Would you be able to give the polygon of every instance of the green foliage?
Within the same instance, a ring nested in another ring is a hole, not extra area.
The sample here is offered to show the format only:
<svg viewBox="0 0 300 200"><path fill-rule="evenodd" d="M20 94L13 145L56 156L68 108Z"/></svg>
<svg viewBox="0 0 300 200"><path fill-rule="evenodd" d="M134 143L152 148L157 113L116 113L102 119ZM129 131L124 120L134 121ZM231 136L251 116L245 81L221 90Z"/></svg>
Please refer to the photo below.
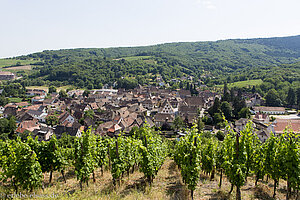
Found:
<svg viewBox="0 0 300 200"><path fill-rule="evenodd" d="M96 162L98 167L101 167L102 170L107 165L108 161L108 156L107 158L108 150L108 144L110 143L109 139L103 138L104 137L99 137L97 138L96 147Z"/></svg>
<svg viewBox="0 0 300 200"><path fill-rule="evenodd" d="M251 121L246 124L245 128L241 131L240 136L240 149L243 148L244 152L242 152L243 157L244 156L243 160L244 159L246 170L246 177L248 176L254 164L253 159L255 155L255 152L260 144L260 140L258 138L256 134L254 134L254 130L252 122Z"/></svg>
<svg viewBox="0 0 300 200"><path fill-rule="evenodd" d="M176 130L181 130L184 126L185 125L184 122L180 116L178 116L180 115L176 116L173 123L175 131Z"/></svg>
<svg viewBox="0 0 300 200"><path fill-rule="evenodd" d="M14 134L16 129L16 121L14 116L9 116L9 118L1 118L0 121L0 138L4 140L8 139L10 137L11 139Z"/></svg>
<svg viewBox="0 0 300 200"><path fill-rule="evenodd" d="M11 179L15 186L16 192L17 192L18 187L22 187L23 189L32 190L37 187L41 186L42 180L42 173L41 166L38 161L36 153L31 149L29 145L18 140L16 141L12 140L5 143L1 142L2 150L0 155L1 159L1 167L2 169L0 173L0 179L5 182Z"/></svg>
<svg viewBox="0 0 300 200"><path fill-rule="evenodd" d="M74 147L75 149L74 153L75 155L74 165L75 167L75 172L77 176L77 179L80 180L80 185L82 190L82 183L88 183L89 178L91 174L94 171L96 164L95 156L96 142L95 136L91 133L91 129L89 129L81 135L83 136L75 139Z"/></svg>
<svg viewBox="0 0 300 200"><path fill-rule="evenodd" d="M188 134L184 137L182 137L175 147L174 158L174 160L179 167L180 169L183 180L184 183L188 185L188 187L192 192L192 199L193 197L193 191L195 190L197 185L200 178L201 164L201 136L198 132L197 128L194 126L192 129L188 130Z"/></svg>
<svg viewBox="0 0 300 200"><path fill-rule="evenodd" d="M279 161L278 161L281 165L281 171L277 170L277 172L275 176L277 175L284 179L287 180L287 198L288 200L291 196L291 189L295 190L299 189L300 178L300 167L299 146L299 135L295 134L292 130L285 130L285 132L280 138L278 141L278 151Z"/></svg>
<svg viewBox="0 0 300 200"><path fill-rule="evenodd" d="M64 98L68 97L68 96L65 90L63 89L61 90L60 90L59 94L59 98Z"/></svg>
<svg viewBox="0 0 300 200"><path fill-rule="evenodd" d="M222 111L224 115L227 120L231 120L232 114L232 108L230 104L226 101L223 101L221 104L221 111Z"/></svg>
<svg viewBox="0 0 300 200"><path fill-rule="evenodd" d="M225 160L224 165L225 173L229 179L229 180L232 185L237 187L237 199L241 199L240 187L243 186L249 173L251 168L253 165L254 149L258 143L258 139L256 135L253 135L253 129L251 123L247 123L246 127L241 131L240 135L227 127L227 131L230 131L225 137L224 142L223 140L225 151L224 158Z"/></svg>
<svg viewBox="0 0 300 200"><path fill-rule="evenodd" d="M238 117L241 118L250 118L251 114L249 108L247 107L245 107L241 109L238 113Z"/></svg>
<svg viewBox="0 0 300 200"><path fill-rule="evenodd" d="M210 107L208 111L211 116L212 116L216 113L220 113L221 105L220 106L220 101L218 97L216 97L214 101L214 103L212 107Z"/></svg>
<svg viewBox="0 0 300 200"><path fill-rule="evenodd" d="M287 106L291 107L291 106L295 104L296 97L295 92L293 89L294 88L289 88L287 97L286 102L287 102Z"/></svg>
<svg viewBox="0 0 300 200"><path fill-rule="evenodd" d="M207 173L214 173L213 171L215 170L216 162L216 142L213 137L209 139L202 143L201 148L201 157L202 169Z"/></svg>
<svg viewBox="0 0 300 200"><path fill-rule="evenodd" d="M25 97L25 88L19 83L11 83L6 85L5 84L2 94L3 95L6 97Z"/></svg>
<svg viewBox="0 0 300 200"><path fill-rule="evenodd" d="M140 156L141 141L130 137L128 137L120 136L116 138L111 140L110 143L109 153L112 164L111 168L111 172L113 177L114 183L118 182L126 171L129 175L129 170L136 164L140 163Z"/></svg>
<svg viewBox="0 0 300 200"><path fill-rule="evenodd" d="M65 148L71 148L75 145L74 144L75 137L67 134L65 133L64 132L58 142L60 147Z"/></svg>
<svg viewBox="0 0 300 200"><path fill-rule="evenodd" d="M9 99L5 97L2 95L0 95L0 106L4 106L9 103Z"/></svg>
<svg viewBox="0 0 300 200"><path fill-rule="evenodd" d="M297 105L299 110L300 108L300 86L299 88L297 88L296 92L297 100Z"/></svg>
<svg viewBox="0 0 300 200"><path fill-rule="evenodd" d="M240 95L237 96L233 98L233 104L232 102L234 110L233 109L233 114L237 120L238 119L240 118L239 112L242 116L242 114L247 114L247 109L244 109L247 107L244 99L242 99ZM241 113L240 113L243 108L244 108L243 112Z"/></svg>
<svg viewBox="0 0 300 200"><path fill-rule="evenodd" d="M154 178L157 174L159 169L163 164L166 157L168 153L167 148L167 143L152 129L147 125L145 125L137 130L134 134L134 137L140 139L142 142L140 149L141 154L140 169L148 179L149 182L152 183Z"/></svg>
<svg viewBox="0 0 300 200"><path fill-rule="evenodd" d="M216 134L216 138L220 141L223 141L225 137L225 136L224 132L220 131L219 130Z"/></svg>
<svg viewBox="0 0 300 200"><path fill-rule="evenodd" d="M24 56L18 58L29 61L33 59L40 60L41 67L32 70L28 77L16 81L26 85L48 85L52 84L57 86L66 85L72 85L82 88L101 88L103 84L108 83L111 87L116 81L122 83L122 77L128 78L136 84L151 83L159 73L165 82L174 78L192 76L199 79L202 75L206 75L200 80L210 86L223 84L226 80L230 88L230 83L240 81L255 80L254 85L259 85L258 80L267 77L275 78L277 74L289 82L299 80L299 69L293 67L292 71L286 66L275 67L282 64L296 62L300 56L299 45L299 36L292 37L242 40L227 40L212 42L193 42L164 44L145 47L116 48L98 49L75 49L52 51L45 51ZM252 82L240 83L235 86L239 87L247 87ZM129 88L132 87L131 83L124 86ZM268 70L264 70L266 66L270 66ZM213 81L211 77L216 77ZM289 70L281 70L285 68ZM264 93L267 91L262 89Z"/></svg>
<svg viewBox="0 0 300 200"><path fill-rule="evenodd" d="M266 104L269 106L281 106L281 104L282 104L278 94L276 90L275 89L271 89L271 91L270 89L266 96Z"/></svg>
<svg viewBox="0 0 300 200"><path fill-rule="evenodd" d="M66 156L65 158L66 153L65 149L60 147L55 135L53 135L49 141L45 141L39 142L37 136L34 141L30 135L27 140L27 144L31 147L31 149L35 151L37 155L39 163L40 163L42 172L50 172L50 181L51 183L52 176L52 172L57 171L63 170L68 163Z"/></svg>
<svg viewBox="0 0 300 200"><path fill-rule="evenodd" d="M54 93L57 91L56 87L52 85L51 85L48 90L48 92L49 94Z"/></svg>
<svg viewBox="0 0 300 200"><path fill-rule="evenodd" d="M50 126L54 126L58 124L59 124L59 120L57 116L53 115L48 115L46 118L46 124Z"/></svg>
<svg viewBox="0 0 300 200"><path fill-rule="evenodd" d="M117 88L133 89L136 87L137 87L138 83L136 79L133 79L126 78L122 79L118 79L117 84Z"/></svg>
<svg viewBox="0 0 300 200"><path fill-rule="evenodd" d="M83 95L83 97L89 97L87 96L91 93L90 92L89 90L84 90Z"/></svg>
<svg viewBox="0 0 300 200"><path fill-rule="evenodd" d="M89 118L93 119L95 115L94 111L90 109L90 110L85 111L84 114L85 117L89 117Z"/></svg>

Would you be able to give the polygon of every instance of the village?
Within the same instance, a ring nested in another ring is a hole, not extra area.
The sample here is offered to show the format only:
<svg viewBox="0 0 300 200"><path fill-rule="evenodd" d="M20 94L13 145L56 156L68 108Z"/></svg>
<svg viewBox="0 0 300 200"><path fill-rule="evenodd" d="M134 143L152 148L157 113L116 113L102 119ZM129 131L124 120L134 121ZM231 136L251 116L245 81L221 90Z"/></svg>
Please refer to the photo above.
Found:
<svg viewBox="0 0 300 200"><path fill-rule="evenodd" d="M146 124L160 131L161 134L169 138L177 138L185 135L184 127L191 127L200 119L204 118L208 119L213 117L207 111L213 106L216 98L221 99L222 94L208 90L199 90L197 96L192 96L191 91L182 89L178 90L161 89L154 86L139 87L131 90L119 89L102 89L86 91L84 90L74 90L68 91L64 97L55 92L48 94L46 90L38 89L26 89L26 96L31 97L31 102L26 101L17 103L10 103L0 108L0 114L1 118L7 118L14 116L16 120L16 133L20 135L30 135L40 141L48 141L54 133L58 139L64 134L72 136L80 137L83 132L90 128L97 135L108 136L113 137L122 134L129 135L132 130L136 127L140 127ZM262 142L266 141L272 133L279 136L288 127L296 132L300 132L300 119L296 112L292 112L283 107L265 107L263 99L257 94L242 93L242 96L245 100L247 106L252 114L250 118L242 118L235 120L229 121L229 125L237 132L241 132L247 123L251 120L254 131ZM206 123L201 128L208 134L214 135L226 132L224 127Z"/></svg>

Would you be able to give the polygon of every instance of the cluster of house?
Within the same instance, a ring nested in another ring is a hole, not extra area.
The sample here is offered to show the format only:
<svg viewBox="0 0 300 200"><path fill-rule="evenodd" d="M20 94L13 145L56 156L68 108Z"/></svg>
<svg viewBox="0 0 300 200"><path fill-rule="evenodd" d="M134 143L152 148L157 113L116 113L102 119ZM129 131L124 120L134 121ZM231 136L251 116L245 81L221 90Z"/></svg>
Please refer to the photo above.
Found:
<svg viewBox="0 0 300 200"><path fill-rule="evenodd" d="M202 91L198 97L191 96L190 90L173 90L160 89L156 87L140 87L135 89L127 91L123 90L103 89L90 91L89 97L83 97L83 90L68 91L69 98L60 98L57 93L47 94L45 90L31 89L26 91L26 95L32 97L31 102L9 103L0 109L3 117L15 116L17 124L17 133L21 134L27 131L31 132L34 137L38 136L40 140L47 140L54 134L59 138L65 133L74 136L80 136L83 131L91 127L97 135L115 135L121 132L128 133L135 127L139 127L146 123L151 127L155 126L160 127L167 123L171 127L177 115L181 116L188 123L192 124L199 114L201 109L206 109L212 105L217 94L209 91ZM46 124L48 116L54 116L59 120L56 124L51 126ZM92 116L86 112L91 111Z"/></svg>
<svg viewBox="0 0 300 200"><path fill-rule="evenodd" d="M278 135L276 136L283 134L287 129L287 131L291 130L296 133L300 133L300 120L298 117L294 118L290 117L291 118L278 118L270 119L271 114L272 115L282 115L287 113L286 109L283 107L266 107L263 106L259 107L254 107L251 111L254 115L253 119L251 119L253 123L252 124L254 131L262 142L264 142L272 135L270 134ZM249 119L242 118L236 121L235 121L234 125L231 125L237 133L243 130L248 122L251 120Z"/></svg>
<svg viewBox="0 0 300 200"><path fill-rule="evenodd" d="M207 109L212 106L216 97L220 98L219 94L212 92L208 90L200 91L198 96L191 96L190 90L175 90L161 89L153 86L143 87L140 86L132 90L127 90L101 89L91 91L87 98L83 96L84 90L74 90L68 92L68 98L60 98L57 93L48 94L43 90L34 89L26 91L26 95L32 97L30 102L10 103L0 108L0 113L4 117L15 116L17 124L17 133L21 134L27 131L31 132L34 137L38 136L39 140L49 140L54 133L58 139L65 133L74 136L80 137L83 131L91 127L95 134L112 136L117 135L121 132L127 134L135 127L141 127L146 123L151 127L161 127L165 125L172 126L176 116L180 116L186 123L191 125ZM285 127L289 125L296 131L300 129L300 120L284 120L278 119L274 121L270 121L269 114L281 114L285 112L285 108L270 107L253 107L252 113L256 116L252 119L257 134L263 142L270 136L271 132L278 134L282 133ZM241 119L232 124L236 131L242 131L249 119ZM51 116L56 119L55 124L46 123ZM257 102L257 96L253 98Z"/></svg>

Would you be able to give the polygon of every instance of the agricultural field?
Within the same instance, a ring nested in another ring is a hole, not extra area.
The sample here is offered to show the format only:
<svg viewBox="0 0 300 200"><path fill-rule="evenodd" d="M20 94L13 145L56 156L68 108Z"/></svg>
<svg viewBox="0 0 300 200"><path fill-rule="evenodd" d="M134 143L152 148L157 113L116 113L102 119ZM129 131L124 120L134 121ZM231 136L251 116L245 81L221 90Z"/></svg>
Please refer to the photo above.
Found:
<svg viewBox="0 0 300 200"><path fill-rule="evenodd" d="M23 65L21 66L7 67L1 69L6 70L10 70L8 71L12 70L15 71L30 70L32 69L31 65Z"/></svg>
<svg viewBox="0 0 300 200"><path fill-rule="evenodd" d="M155 64L156 62L155 60L151 59L153 57L149 56L132 56L128 57L124 57L116 59L113 60L118 60L125 59L127 61L132 61L143 60L145 63L150 64Z"/></svg>
<svg viewBox="0 0 300 200"><path fill-rule="evenodd" d="M148 59L152 57L150 56L129 56L131 57L126 57L115 59L118 60L124 59L128 61L139 60Z"/></svg>
<svg viewBox="0 0 300 200"><path fill-rule="evenodd" d="M27 60L11 59L0 59L0 68L13 66L22 65L22 66L24 65L28 65L39 62L39 60Z"/></svg>
<svg viewBox="0 0 300 200"><path fill-rule="evenodd" d="M264 82L260 79L255 79L257 80L252 80L242 81L231 83L228 84L228 88L236 87L239 88L246 87L250 86L250 87L259 85L263 83ZM216 85L216 87L222 88L225 86L223 85Z"/></svg>

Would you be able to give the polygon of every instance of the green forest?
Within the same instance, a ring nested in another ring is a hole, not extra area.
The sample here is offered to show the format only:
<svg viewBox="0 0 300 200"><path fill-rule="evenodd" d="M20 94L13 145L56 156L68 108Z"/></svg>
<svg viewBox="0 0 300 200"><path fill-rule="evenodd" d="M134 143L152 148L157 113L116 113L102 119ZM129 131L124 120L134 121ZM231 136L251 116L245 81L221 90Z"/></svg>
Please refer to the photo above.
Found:
<svg viewBox="0 0 300 200"><path fill-rule="evenodd" d="M181 87L185 84L175 84L170 80L193 76L193 84L204 84L210 87L224 84L224 82L231 83L250 80L263 80L257 81L254 90L264 96L271 89L275 89L281 99L282 104L284 104L289 88L296 90L299 85L300 71L300 36L289 36L291 37L222 40L213 42L191 42L169 43L150 46L138 47L102 48L88 48L53 50L40 52L14 58L2 59L1 63L15 63L8 60L17 60L21 63L32 64L32 70L28 71L19 72L18 75L24 77L15 81L24 86L48 86L53 85L57 87L68 85L72 85L79 88L85 88L89 89L100 88L105 84L116 87L134 88L139 84L145 84L158 85L157 76L162 81L175 87Z"/></svg>

